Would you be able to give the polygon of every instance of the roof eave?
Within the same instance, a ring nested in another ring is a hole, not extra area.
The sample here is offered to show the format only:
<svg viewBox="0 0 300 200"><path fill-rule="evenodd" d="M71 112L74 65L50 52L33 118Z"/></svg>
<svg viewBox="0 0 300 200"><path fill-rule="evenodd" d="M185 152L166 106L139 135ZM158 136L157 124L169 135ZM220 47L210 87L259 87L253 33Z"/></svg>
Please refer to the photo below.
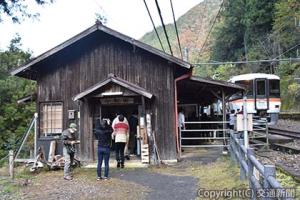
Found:
<svg viewBox="0 0 300 200"><path fill-rule="evenodd" d="M230 84L229 86L227 82L221 83L220 83L216 81L202 78L196 77L191 77L190 80L198 82L200 82L216 85L223 87L231 88L233 89L240 90L244 90L242 91L247 90L243 87L235 84L230 83Z"/></svg>
<svg viewBox="0 0 300 200"><path fill-rule="evenodd" d="M74 100L72 101L77 101L92 93L100 88L105 85L111 82L115 83L121 86L138 94L144 96L149 99L152 99L153 95L142 88L138 86L136 86L130 83L126 83L125 80L123 80L117 77L113 77L113 75L109 74L110 77L103 81L94 85L82 92L76 95L72 98ZM134 89L136 90L133 90Z"/></svg>

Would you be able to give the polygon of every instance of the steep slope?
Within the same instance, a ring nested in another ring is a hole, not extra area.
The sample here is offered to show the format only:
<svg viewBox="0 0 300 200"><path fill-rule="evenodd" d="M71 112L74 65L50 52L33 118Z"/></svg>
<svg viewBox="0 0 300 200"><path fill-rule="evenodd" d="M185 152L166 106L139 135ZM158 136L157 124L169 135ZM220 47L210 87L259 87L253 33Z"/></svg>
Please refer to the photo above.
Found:
<svg viewBox="0 0 300 200"><path fill-rule="evenodd" d="M196 62L199 58L199 52L202 46L210 28L211 27L211 23L215 17L219 9L220 3L221 5L221 0L205 0L191 9L177 20L177 25L182 49L187 48L190 62ZM180 54L175 31L174 24L167 24L166 27L171 43L172 49L175 56L180 57ZM160 49L161 47L154 31L147 33L139 40ZM165 50L169 53L168 46L164 34L163 30L160 25L157 29Z"/></svg>

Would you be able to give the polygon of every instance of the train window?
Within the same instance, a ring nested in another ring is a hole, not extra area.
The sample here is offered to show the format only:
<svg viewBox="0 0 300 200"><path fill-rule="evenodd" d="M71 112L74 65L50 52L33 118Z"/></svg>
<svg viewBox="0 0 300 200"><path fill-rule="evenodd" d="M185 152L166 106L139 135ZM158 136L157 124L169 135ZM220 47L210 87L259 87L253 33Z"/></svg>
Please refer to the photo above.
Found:
<svg viewBox="0 0 300 200"><path fill-rule="evenodd" d="M256 83L256 91L258 96L265 96L266 94L266 87L265 82L266 84L265 80L257 80Z"/></svg>
<svg viewBox="0 0 300 200"><path fill-rule="evenodd" d="M240 81L236 81L236 83L241 85L246 88L246 95L247 97L251 97L253 94L253 80L244 80Z"/></svg>
<svg viewBox="0 0 300 200"><path fill-rule="evenodd" d="M238 99L243 98L243 93L242 92L238 92L234 94L228 99L232 101Z"/></svg>
<svg viewBox="0 0 300 200"><path fill-rule="evenodd" d="M275 97L279 98L280 96L280 81L278 80L269 80L269 86L270 88L269 92L270 90L269 94L270 92L270 97Z"/></svg>

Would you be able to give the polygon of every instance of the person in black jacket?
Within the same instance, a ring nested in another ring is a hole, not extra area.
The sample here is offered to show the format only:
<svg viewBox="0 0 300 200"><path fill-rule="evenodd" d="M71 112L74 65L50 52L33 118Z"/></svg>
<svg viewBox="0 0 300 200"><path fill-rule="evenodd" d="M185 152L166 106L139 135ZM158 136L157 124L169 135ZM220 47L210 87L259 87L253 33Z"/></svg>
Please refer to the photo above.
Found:
<svg viewBox="0 0 300 200"><path fill-rule="evenodd" d="M104 159L105 167L104 175L103 179L106 180L108 179L109 169L110 148L111 142L111 135L113 131L113 130L109 124L109 120L105 120L101 119L103 120L97 120L95 134L95 136L98 141L98 157L97 174L98 178L96 179L98 180L102 179L101 172L103 159Z"/></svg>

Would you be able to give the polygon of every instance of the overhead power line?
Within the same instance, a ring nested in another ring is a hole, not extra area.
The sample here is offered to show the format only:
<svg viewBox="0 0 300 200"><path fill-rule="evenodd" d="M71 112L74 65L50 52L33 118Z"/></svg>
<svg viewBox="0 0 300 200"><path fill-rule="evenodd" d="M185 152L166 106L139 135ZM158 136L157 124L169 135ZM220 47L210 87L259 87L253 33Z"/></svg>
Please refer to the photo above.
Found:
<svg viewBox="0 0 300 200"><path fill-rule="evenodd" d="M179 50L181 55L181 59L183 59L182 49L181 46L179 37L177 25L174 12L172 0L170 0L171 7L172 11L174 24L177 38L178 43L179 47Z"/></svg>
<svg viewBox="0 0 300 200"><path fill-rule="evenodd" d="M144 3L146 8L152 24L155 31L157 37L161 46L162 49L165 53L165 49L164 48L161 40L158 33L153 20L151 14L147 5L146 0L144 0Z"/></svg>
<svg viewBox="0 0 300 200"><path fill-rule="evenodd" d="M242 61L226 62L217 62L219 61L213 62L204 62L196 63L192 64L195 66L206 65L214 65L231 64L238 64L255 63L268 63L284 61L300 61L300 58L288 58L284 59L274 59L262 60L258 60Z"/></svg>
<svg viewBox="0 0 300 200"><path fill-rule="evenodd" d="M173 52L171 47L168 35L166 29L163 19L159 5L157 0L155 0L156 6L158 11L158 15L159 14L162 25L164 32L164 33L166 37L167 42L170 50L171 55L173 56Z"/></svg>
<svg viewBox="0 0 300 200"><path fill-rule="evenodd" d="M202 46L200 52L200 56L201 54L203 49L206 44L206 42L207 42L212 30L213 30L213 28L219 15L220 15L220 12L223 6L224 2L224 0L223 0L221 4L217 14L214 19L213 22L212 26L211 26L209 31Z"/></svg>
<svg viewBox="0 0 300 200"><path fill-rule="evenodd" d="M288 52L292 50L298 46L300 45L300 43L299 43L295 45L290 48L282 53L276 57L274 59L278 58Z"/></svg>

